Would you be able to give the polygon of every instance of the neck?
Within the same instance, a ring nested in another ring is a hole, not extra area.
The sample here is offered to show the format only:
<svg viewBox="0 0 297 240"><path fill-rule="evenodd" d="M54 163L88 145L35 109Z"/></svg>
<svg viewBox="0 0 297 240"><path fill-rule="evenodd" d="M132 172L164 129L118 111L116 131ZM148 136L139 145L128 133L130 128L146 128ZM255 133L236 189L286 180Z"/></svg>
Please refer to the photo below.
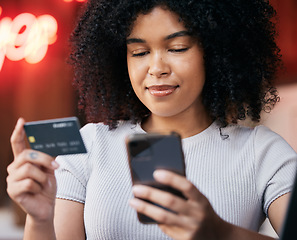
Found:
<svg viewBox="0 0 297 240"><path fill-rule="evenodd" d="M181 138L185 138L190 137L199 133L206 129L210 125L212 121L209 115L208 115L205 110L200 111L193 113L186 113L175 116L169 117L165 117L159 116L152 114L143 122L142 127L146 132L170 132L174 131L180 134Z"/></svg>

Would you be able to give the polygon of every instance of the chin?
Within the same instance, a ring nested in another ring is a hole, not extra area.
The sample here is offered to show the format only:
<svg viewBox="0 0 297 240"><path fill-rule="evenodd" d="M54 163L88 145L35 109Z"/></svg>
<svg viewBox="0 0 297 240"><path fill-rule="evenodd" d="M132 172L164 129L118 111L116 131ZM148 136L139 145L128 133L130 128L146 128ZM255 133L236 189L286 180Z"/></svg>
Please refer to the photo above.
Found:
<svg viewBox="0 0 297 240"><path fill-rule="evenodd" d="M151 114L159 117L170 118L168 117L173 117L179 114L177 112L169 111L151 111Z"/></svg>

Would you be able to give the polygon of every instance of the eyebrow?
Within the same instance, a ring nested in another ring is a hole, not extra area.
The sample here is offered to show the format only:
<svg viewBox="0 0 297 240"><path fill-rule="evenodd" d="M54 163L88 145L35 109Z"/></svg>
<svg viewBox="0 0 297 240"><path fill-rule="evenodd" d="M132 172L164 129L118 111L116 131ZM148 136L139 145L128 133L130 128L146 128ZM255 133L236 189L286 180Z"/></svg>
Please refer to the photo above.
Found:
<svg viewBox="0 0 297 240"><path fill-rule="evenodd" d="M169 40L177 37L190 36L191 34L187 31L178 31L180 32L176 32L169 35L164 38L164 40ZM146 41L140 38L129 38L126 40L126 44L139 43L146 43Z"/></svg>
<svg viewBox="0 0 297 240"><path fill-rule="evenodd" d="M190 36L191 34L187 31L181 31L168 35L169 36L165 37L165 40L169 40L173 38L186 36Z"/></svg>

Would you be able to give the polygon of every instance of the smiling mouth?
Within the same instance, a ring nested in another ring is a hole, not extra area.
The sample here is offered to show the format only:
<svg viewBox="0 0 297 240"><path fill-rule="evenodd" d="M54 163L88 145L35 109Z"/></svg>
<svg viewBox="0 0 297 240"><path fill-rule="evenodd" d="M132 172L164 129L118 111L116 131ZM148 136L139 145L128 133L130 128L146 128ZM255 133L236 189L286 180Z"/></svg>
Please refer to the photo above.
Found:
<svg viewBox="0 0 297 240"><path fill-rule="evenodd" d="M156 97L162 97L167 96L173 93L179 86L179 85L174 86L170 85L161 85L159 86L151 86L146 88L149 92L152 95Z"/></svg>

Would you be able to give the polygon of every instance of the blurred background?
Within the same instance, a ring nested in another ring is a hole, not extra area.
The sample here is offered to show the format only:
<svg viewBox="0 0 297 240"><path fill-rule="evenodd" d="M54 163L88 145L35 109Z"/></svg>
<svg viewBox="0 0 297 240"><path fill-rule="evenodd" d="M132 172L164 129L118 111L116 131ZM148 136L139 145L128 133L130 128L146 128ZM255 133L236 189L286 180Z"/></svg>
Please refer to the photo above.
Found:
<svg viewBox="0 0 297 240"><path fill-rule="evenodd" d="M13 159L9 140L17 119L21 116L28 121L74 116L78 116L83 126L85 120L76 110L76 96L71 84L72 74L70 67L66 63L69 52L69 46L68 39L80 10L86 0L0 0L0 240L9 239L22 239L24 219L25 217L21 210L14 205L9 199L6 192L6 168ZM297 152L297 0L271 0L279 15L278 25L279 35L278 41L286 68L286 73L281 74L277 81L277 87L280 93L281 101L270 114L263 114L263 123L284 137ZM269 227L264 226L263 231L270 234Z"/></svg>
<svg viewBox="0 0 297 240"><path fill-rule="evenodd" d="M76 97L71 85L72 77L71 69L66 62L69 52L69 46L68 39L80 10L86 0L0 0L0 239L22 239L24 216L21 210L11 203L6 192L6 167L13 159L9 140L17 120L21 115L27 121L74 116L79 116L76 111Z"/></svg>

